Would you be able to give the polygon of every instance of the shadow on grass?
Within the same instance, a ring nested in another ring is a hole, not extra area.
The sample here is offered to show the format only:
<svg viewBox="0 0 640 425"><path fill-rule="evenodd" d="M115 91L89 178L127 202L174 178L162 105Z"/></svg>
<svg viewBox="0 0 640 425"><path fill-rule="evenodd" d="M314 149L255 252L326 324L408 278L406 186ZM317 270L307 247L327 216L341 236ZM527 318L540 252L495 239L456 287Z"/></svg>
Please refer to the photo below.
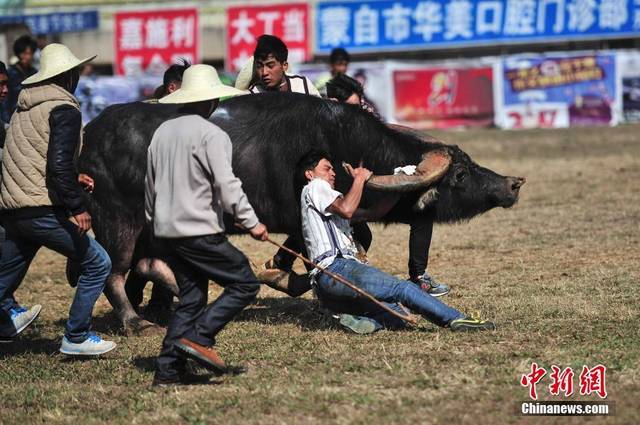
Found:
<svg viewBox="0 0 640 425"><path fill-rule="evenodd" d="M118 335L124 335L124 330L121 323L113 311L108 312L92 317L91 326L91 331L99 334ZM63 330L66 324L67 318L61 318L54 322L56 326L60 326Z"/></svg>
<svg viewBox="0 0 640 425"><path fill-rule="evenodd" d="M298 326L305 331L312 331L332 329L336 329L345 330L331 312L322 308L318 301L300 298L259 298L255 302L240 313L235 320L237 321L256 322L269 325L288 324L293 324ZM389 329L395 331L402 331L413 330L414 328L404 326L400 323L390 323ZM418 328L421 331L425 331L432 332L433 330Z"/></svg>
<svg viewBox="0 0 640 425"><path fill-rule="evenodd" d="M325 330L329 328L339 328L337 321L327 314L322 311L319 304L316 300L311 300L300 298L259 298L239 314L235 319L236 321L253 322L270 325L289 324L293 324L299 326L305 331Z"/></svg>
<svg viewBox="0 0 640 425"><path fill-rule="evenodd" d="M27 354L51 354L58 351L60 344L60 340L58 339L32 338L19 336L11 342L0 344L0 360L16 355Z"/></svg>
<svg viewBox="0 0 640 425"><path fill-rule="evenodd" d="M208 370L200 366L193 362L188 361L187 366L187 372L198 376L210 377L218 377L226 375L234 376L246 373L247 369L243 366L231 365L227 365L228 371L226 374ZM156 361L157 357L144 357L140 356L133 359L133 365L139 370L143 372L155 372L156 368Z"/></svg>

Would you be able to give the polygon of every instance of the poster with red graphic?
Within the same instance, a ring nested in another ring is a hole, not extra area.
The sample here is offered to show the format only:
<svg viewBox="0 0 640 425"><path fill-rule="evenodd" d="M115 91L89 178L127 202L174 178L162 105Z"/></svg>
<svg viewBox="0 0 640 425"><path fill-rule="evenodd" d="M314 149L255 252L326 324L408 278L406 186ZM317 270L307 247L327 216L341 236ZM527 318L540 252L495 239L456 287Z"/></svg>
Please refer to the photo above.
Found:
<svg viewBox="0 0 640 425"><path fill-rule="evenodd" d="M114 18L115 26L115 53L114 74L129 76L152 75L162 75L168 66L183 59L193 63L201 62L200 51L200 35L198 17L198 10L194 8L151 10L116 13Z"/></svg>
<svg viewBox="0 0 640 425"><path fill-rule="evenodd" d="M392 75L393 81L395 105L394 117L396 121L417 128L487 127L493 124L493 72L491 67L471 68L422 68L398 69L394 70Z"/></svg>
<svg viewBox="0 0 640 425"><path fill-rule="evenodd" d="M281 38L288 47L288 63L301 63L310 58L309 38L309 6L305 3L252 6L228 7L226 15L226 51L225 68L230 71L238 71L252 55L255 47L256 39L263 34L270 34Z"/></svg>
<svg viewBox="0 0 640 425"><path fill-rule="evenodd" d="M501 84L496 85L496 124L507 129L538 128L561 128L579 126L614 125L619 122L622 109L621 97L618 90L618 80L615 54L550 53L546 55L519 55L505 58L498 66L497 79Z"/></svg>

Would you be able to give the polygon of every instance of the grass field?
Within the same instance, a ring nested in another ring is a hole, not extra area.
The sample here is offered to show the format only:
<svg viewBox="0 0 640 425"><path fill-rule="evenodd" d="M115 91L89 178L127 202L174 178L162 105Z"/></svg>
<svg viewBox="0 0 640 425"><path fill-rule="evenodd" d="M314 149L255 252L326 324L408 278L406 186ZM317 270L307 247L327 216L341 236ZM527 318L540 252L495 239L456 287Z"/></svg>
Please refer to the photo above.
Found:
<svg viewBox="0 0 640 425"><path fill-rule="evenodd" d="M297 424L302 423L415 424L582 423L584 418L538 418L518 416L519 401L528 400L528 390L519 384L521 374L529 372L533 360L549 370L551 363L576 370L575 391L579 393L578 375L583 365L606 365L608 400L616 405L614 417L589 419L589 423L640 423L640 315L638 311L640 255L640 126L615 128L509 132L492 130L438 133L447 142L457 143L480 163L503 174L527 176L519 204L510 210L497 209L462 225L436 227L429 270L454 289L445 301L460 309L493 319L499 326L495 332L461 334L439 329L422 320L417 330L396 332L384 331L366 337L347 333L321 314L313 298L291 299L264 287L255 304L251 306L219 336L218 349L228 363L247 366L247 374L214 378L215 385L150 390L154 355L158 353L162 336L126 337L117 334L107 301L102 296L96 310L95 329L118 341L118 349L101 360L75 361L57 353L72 293L65 280L63 258L42 249L17 295L23 304L43 303L41 318L16 343L0 345L0 423L180 423ZM370 260L385 271L404 278L406 272L408 227L400 226L373 226L374 240ZM272 246L241 237L233 241L258 265L273 253ZM537 388L541 399L550 399L548 375ZM600 400L596 395L572 395L571 400ZM212 283L211 296L219 290Z"/></svg>

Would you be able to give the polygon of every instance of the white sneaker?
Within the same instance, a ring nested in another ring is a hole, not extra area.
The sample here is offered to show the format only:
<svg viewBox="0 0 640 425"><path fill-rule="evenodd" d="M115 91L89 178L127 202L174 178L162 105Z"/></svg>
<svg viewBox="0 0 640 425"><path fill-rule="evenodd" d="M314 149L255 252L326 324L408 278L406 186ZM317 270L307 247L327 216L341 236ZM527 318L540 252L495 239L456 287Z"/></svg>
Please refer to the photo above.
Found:
<svg viewBox="0 0 640 425"><path fill-rule="evenodd" d="M12 334L0 336L0 342L11 342L13 338L17 336L27 328L38 316L42 308L42 305L35 305L28 309L24 307L11 308L10 312L10 317L13 323L15 330Z"/></svg>
<svg viewBox="0 0 640 425"><path fill-rule="evenodd" d="M76 343L70 342L66 337L63 337L62 343L59 351L64 354L70 355L89 356L95 356L104 354L114 349L116 345L114 342L101 339L98 335L91 333L87 339L81 343Z"/></svg>

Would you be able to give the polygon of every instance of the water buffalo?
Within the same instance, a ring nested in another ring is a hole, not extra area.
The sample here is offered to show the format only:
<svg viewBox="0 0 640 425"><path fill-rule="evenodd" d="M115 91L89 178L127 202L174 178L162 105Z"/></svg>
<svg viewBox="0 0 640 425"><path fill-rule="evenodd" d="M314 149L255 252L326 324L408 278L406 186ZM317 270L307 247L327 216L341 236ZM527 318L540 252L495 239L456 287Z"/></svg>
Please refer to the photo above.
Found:
<svg viewBox="0 0 640 425"><path fill-rule="evenodd" d="M287 93L240 96L223 102L210 120L228 132L233 145L233 167L259 217L271 231L293 235L300 232L299 206L294 191L293 169L300 157L311 148L323 149L331 153L335 162L362 163L380 177L371 181L363 199L364 205L370 205L391 193L401 194L400 200L381 221L407 223L417 214L433 214L437 222L453 222L467 219L496 207L511 207L517 200L523 178L502 176L477 164L459 148L406 129L386 125L360 108L303 95ZM141 103L130 103L109 107L86 127L83 149L79 161L79 171L91 175L95 180L95 191L86 201L92 215L95 235L111 256L114 269L107 283L106 294L126 329L134 332L150 325L136 314L125 293L125 277L130 269L127 283L133 280L161 282L175 289L173 274L162 258L161 248L153 240L145 226L143 209L146 151L155 130L161 123L179 113L177 106ZM338 166L336 187L343 192L349 189L351 178ZM420 174L392 176L394 167L417 164ZM237 230L230 224L227 230Z"/></svg>

